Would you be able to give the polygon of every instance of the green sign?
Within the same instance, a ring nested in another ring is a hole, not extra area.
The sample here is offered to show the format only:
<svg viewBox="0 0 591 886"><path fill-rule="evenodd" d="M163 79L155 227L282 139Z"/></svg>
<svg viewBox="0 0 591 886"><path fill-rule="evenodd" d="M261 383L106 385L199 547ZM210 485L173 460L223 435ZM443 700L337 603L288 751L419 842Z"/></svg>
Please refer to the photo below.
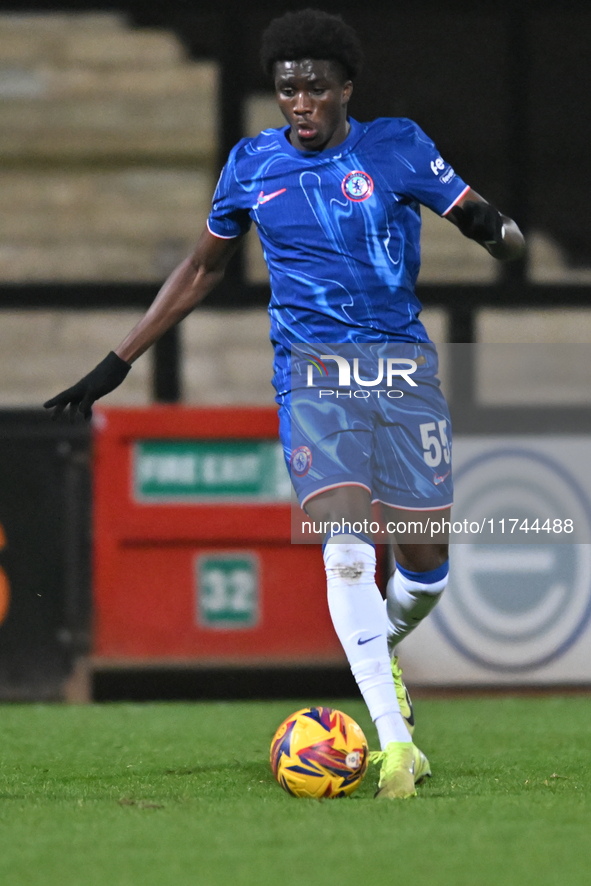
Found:
<svg viewBox="0 0 591 886"><path fill-rule="evenodd" d="M215 629L239 629L253 627L259 620L259 580L258 559L256 554L228 552L210 555L198 555L196 562L196 584L197 598L196 613L197 623L204 627Z"/></svg>
<svg viewBox="0 0 591 886"><path fill-rule="evenodd" d="M161 440L137 442L134 447L134 496L137 501L162 503L220 501L289 501L291 492L290 479L284 462L281 444L277 441L238 440L206 441Z"/></svg>

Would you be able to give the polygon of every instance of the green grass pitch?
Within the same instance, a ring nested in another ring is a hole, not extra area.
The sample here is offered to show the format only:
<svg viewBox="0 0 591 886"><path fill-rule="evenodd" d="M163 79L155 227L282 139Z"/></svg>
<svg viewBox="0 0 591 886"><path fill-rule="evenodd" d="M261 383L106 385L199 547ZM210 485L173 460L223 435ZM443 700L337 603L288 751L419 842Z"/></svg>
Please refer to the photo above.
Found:
<svg viewBox="0 0 591 886"><path fill-rule="evenodd" d="M85 707L5 705L0 711L0 884L9 886L321 886L584 886L591 882L591 699L583 697L422 700L416 704L417 742L431 758L434 776L414 801L377 802L372 799L377 775L371 771L358 791L349 799L319 802L290 798L274 782L267 762L270 739L283 718L307 702L280 702L98 705ZM375 732L360 701L325 702L345 710L361 724L373 748L377 747Z"/></svg>

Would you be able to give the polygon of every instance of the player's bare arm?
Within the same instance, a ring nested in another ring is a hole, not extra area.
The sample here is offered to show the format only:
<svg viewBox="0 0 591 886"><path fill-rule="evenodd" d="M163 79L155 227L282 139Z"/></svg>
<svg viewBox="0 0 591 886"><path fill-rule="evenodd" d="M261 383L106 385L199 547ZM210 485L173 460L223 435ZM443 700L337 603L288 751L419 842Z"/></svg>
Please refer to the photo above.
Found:
<svg viewBox="0 0 591 886"><path fill-rule="evenodd" d="M214 236L206 228L200 238L193 253L178 266L166 280L148 311L115 350L116 354L130 365L168 330L187 316L222 279L228 261L236 249L240 238L225 239Z"/></svg>
<svg viewBox="0 0 591 886"><path fill-rule="evenodd" d="M172 272L163 285L150 308L121 344L79 382L45 403L44 407L53 410L53 418L58 418L68 407L71 420L78 411L87 419L91 418L93 402L116 388L125 379L132 363L169 329L189 314L222 279L228 261L237 247L240 238L226 239L214 236L205 228L193 253Z"/></svg>
<svg viewBox="0 0 591 886"><path fill-rule="evenodd" d="M445 216L449 220L459 228L464 235L479 242L493 257L502 261L513 261L523 257L525 250L525 241L523 235L514 220L497 210L475 191L470 188Z"/></svg>

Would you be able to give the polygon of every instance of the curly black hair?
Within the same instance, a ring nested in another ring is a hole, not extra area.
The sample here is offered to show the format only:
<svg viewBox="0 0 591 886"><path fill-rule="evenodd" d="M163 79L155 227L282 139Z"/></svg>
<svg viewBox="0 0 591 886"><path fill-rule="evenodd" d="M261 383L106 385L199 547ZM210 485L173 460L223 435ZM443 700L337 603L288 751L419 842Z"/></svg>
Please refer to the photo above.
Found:
<svg viewBox="0 0 591 886"><path fill-rule="evenodd" d="M295 12L289 12L273 20L262 35L261 62L266 75L272 76L274 66L277 61L294 61L306 58L335 61L341 64L348 78L354 79L361 69L363 61L363 53L356 32L337 15L333 15L320 10L310 8Z"/></svg>

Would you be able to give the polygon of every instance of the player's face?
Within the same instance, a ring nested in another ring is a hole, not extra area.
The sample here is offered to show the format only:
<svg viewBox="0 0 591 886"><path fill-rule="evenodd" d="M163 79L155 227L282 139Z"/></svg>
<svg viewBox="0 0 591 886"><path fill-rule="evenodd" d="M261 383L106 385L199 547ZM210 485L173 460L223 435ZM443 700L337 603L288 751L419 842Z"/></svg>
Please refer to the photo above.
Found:
<svg viewBox="0 0 591 886"><path fill-rule="evenodd" d="M325 60L304 59L297 61L284 61L275 63L275 84L276 96L281 110L290 127L289 137L293 146L301 150L316 151L336 146L346 138L349 128L347 121L347 106L353 87L351 81L345 79L339 65Z"/></svg>

